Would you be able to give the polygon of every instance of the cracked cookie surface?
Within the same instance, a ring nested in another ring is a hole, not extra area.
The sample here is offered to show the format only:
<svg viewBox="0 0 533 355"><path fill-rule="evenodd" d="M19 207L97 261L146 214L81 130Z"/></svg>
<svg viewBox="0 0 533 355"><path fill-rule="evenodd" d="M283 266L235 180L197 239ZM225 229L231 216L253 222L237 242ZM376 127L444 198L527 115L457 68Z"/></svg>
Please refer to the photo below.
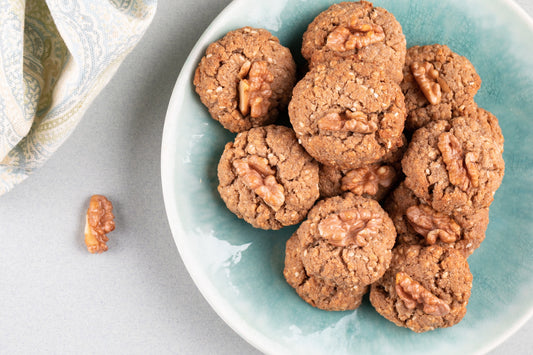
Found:
<svg viewBox="0 0 533 355"><path fill-rule="evenodd" d="M390 321L399 326L406 327L416 332L423 332L452 326L458 323L464 317L471 292L473 278L466 259L458 251L436 245L425 247L417 245L400 245L393 250L393 255L390 267L380 280L371 286L370 301L376 311ZM407 276L410 283L406 288L398 274L403 278ZM440 308L436 309L437 304Z"/></svg>
<svg viewBox="0 0 533 355"><path fill-rule="evenodd" d="M347 193L342 196L333 197L319 201L309 212L307 219L303 222L295 233L300 242L302 263L308 275L330 284L360 290L380 278L388 267L391 256L391 249L395 243L396 231L389 217L377 201Z"/></svg>
<svg viewBox="0 0 533 355"><path fill-rule="evenodd" d="M495 115L488 111L480 107L476 106L476 107L468 111L466 115L469 119L476 120L482 127L492 138L503 153L504 150L504 139L500 125L498 120Z"/></svg>
<svg viewBox="0 0 533 355"><path fill-rule="evenodd" d="M475 110L477 106L474 102L474 97L481 85L481 80L474 67L468 59L454 52L446 45L435 44L423 46L415 46L408 48L403 73L402 90L405 96L405 101L407 112L407 117L405 125L406 131L413 132L429 122L439 120L450 120L454 117L466 114L470 110ZM440 98L435 103L431 103L414 74L413 65L423 66L425 63L429 69L436 71L433 78L428 78L429 84L438 86Z"/></svg>
<svg viewBox="0 0 533 355"><path fill-rule="evenodd" d="M360 306L364 294L368 291L368 286L361 289L355 289L351 287L342 287L331 284L327 284L323 281L307 274L301 259L302 252L297 234L293 234L286 244L284 276L290 286L291 285L302 299L311 305L320 309L331 311L336 311L353 310Z"/></svg>
<svg viewBox="0 0 533 355"><path fill-rule="evenodd" d="M337 167L341 169L351 169L377 162L403 145L403 129L405 117L404 99L399 85L387 79L387 75L369 63L339 62L335 67L317 66L295 85L289 108L290 121L301 143L312 157L324 164Z"/></svg>
<svg viewBox="0 0 533 355"><path fill-rule="evenodd" d="M384 208L389 214L397 230L397 244L409 244L427 245L436 244L445 248L449 247L457 250L467 257L479 246L485 237L485 232L489 222L489 208L477 209L470 214L462 214L455 210L448 216L435 211L428 205L415 196L415 194L402 183L391 193L385 204Z"/></svg>
<svg viewBox="0 0 533 355"><path fill-rule="evenodd" d="M279 229L284 226L293 225L304 219L308 211L319 196L318 183L318 163L309 156L299 144L292 130L283 126L270 125L263 127L259 127L237 134L235 140L227 144L218 165L219 193L229 210L255 227L265 229Z"/></svg>
<svg viewBox="0 0 533 355"><path fill-rule="evenodd" d="M322 63L328 64L340 60L349 60L373 64L387 70L391 78L398 83L402 80L402 69L404 64L406 51L406 41L400 24L391 13L380 7L373 7L372 3L364 1L358 2L345 2L333 5L318 15L309 25L303 36L302 51L302 56L310 62L310 68Z"/></svg>
<svg viewBox="0 0 533 355"><path fill-rule="evenodd" d="M493 134L482 121L468 117L456 117L449 122L442 120L430 123L415 132L402 160L402 169L406 176L405 185L418 197L430 205L434 210L448 214L454 211L464 214L471 214L474 210L489 207L493 200L493 195L500 185L503 178L505 166L503 159L501 146L495 140Z"/></svg>
<svg viewBox="0 0 533 355"><path fill-rule="evenodd" d="M233 132L241 132L257 126L262 126L273 123L288 103L295 80L296 66L290 50L280 44L278 39L266 30L248 27L244 27L227 33L223 38L209 45L195 72L194 84L202 102L208 109L212 117L219 122L227 129ZM251 89L251 98L249 93Z"/></svg>

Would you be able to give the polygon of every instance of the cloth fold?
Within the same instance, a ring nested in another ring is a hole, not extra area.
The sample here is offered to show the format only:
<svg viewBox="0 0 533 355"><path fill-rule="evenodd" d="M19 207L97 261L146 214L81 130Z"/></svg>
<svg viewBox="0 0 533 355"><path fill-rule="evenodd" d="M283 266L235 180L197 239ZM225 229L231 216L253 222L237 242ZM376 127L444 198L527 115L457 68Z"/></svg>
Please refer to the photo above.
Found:
<svg viewBox="0 0 533 355"><path fill-rule="evenodd" d="M93 100L109 81L123 60L139 41L151 22L156 10L158 0L5 0L0 3L0 195L4 194L26 178L49 158L70 135Z"/></svg>

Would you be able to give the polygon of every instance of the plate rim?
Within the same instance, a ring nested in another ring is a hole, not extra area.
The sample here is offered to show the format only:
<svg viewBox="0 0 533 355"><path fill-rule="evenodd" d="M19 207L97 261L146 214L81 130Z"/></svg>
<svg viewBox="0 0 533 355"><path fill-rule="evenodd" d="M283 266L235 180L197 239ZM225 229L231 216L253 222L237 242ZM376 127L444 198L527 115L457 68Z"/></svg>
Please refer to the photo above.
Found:
<svg viewBox="0 0 533 355"><path fill-rule="evenodd" d="M189 53L181 69L174 85L167 109L164 122L161 146L161 178L164 206L173 239L187 271L201 294L215 312L224 322L228 326L253 347L264 353L289 353L290 349L280 345L242 320L237 312L230 307L225 307L228 302L216 298L216 293L206 275L202 275L198 268L193 268L195 261L183 250L181 233L183 229L175 200L170 198L175 196L176 189L172 183L174 175L174 162L171 154L174 144L171 140L171 132L176 132L170 128L175 128L178 120L171 117L179 107L181 93L187 88L186 83L210 41L207 40L212 34L223 18L235 8L245 4L248 0L233 0L210 22ZM485 354L497 347L519 330L529 319L533 318L533 306L519 318L518 318L512 326L475 351L475 354ZM506 6L524 22L533 34L533 18L514 0L497 0Z"/></svg>

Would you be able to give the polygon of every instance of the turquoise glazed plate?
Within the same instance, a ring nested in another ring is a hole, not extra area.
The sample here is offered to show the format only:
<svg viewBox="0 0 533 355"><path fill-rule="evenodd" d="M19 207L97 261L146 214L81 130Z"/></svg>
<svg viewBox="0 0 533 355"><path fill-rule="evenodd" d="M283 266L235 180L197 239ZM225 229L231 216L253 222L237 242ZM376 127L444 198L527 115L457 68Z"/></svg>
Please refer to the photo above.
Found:
<svg viewBox="0 0 533 355"><path fill-rule="evenodd" d="M409 46L436 43L446 44L454 51L469 58L484 82L476 97L478 104L498 116L505 138L506 175L490 209L490 222L485 241L468 260L475 279L467 313L462 322L451 328L417 334L394 325L375 312L366 298L358 310L346 312L328 312L315 309L300 299L282 276L285 242L297 227L290 227L277 231L261 231L253 228L229 212L218 195L216 169L225 144L235 138L211 118L196 94L192 82L195 68L208 45L229 31L244 26L262 27L269 30L291 49L298 63L303 64L299 51L303 32L317 14L331 5L333 1L280 0L258 1L236 0L218 16L201 37L182 69L170 101L164 129L162 148L162 180L165 206L174 238L184 263L201 292L224 321L250 343L265 353L313 354L394 353L419 354L482 353L491 349L519 328L533 313L533 275L532 250L533 218L533 34L532 20L512 2L501 0L404 0L382 0L374 3L393 13L402 25Z"/></svg>

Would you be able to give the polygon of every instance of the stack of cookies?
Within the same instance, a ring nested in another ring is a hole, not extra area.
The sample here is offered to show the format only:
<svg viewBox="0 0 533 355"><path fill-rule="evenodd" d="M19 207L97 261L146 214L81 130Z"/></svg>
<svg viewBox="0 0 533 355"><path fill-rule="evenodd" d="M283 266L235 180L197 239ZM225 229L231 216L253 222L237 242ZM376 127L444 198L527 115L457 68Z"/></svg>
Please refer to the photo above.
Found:
<svg viewBox="0 0 533 355"><path fill-rule="evenodd" d="M296 78L296 65L289 49L281 45L278 39L264 29L246 27L230 32L220 40L209 45L195 72L194 84L202 102L209 110L212 117L232 132L238 133L234 141L227 143L218 167L219 193L229 209L235 214L257 228L268 229L278 229L301 222L319 197L318 182L318 164L299 144L293 130L287 127L272 124L287 107Z"/></svg>
<svg viewBox="0 0 533 355"><path fill-rule="evenodd" d="M503 137L497 119L489 112L477 106L473 98L480 87L481 81L472 64L465 58L453 52L446 46L435 44L411 47L407 52L402 89L405 96L407 115L405 132L411 138L401 162L405 178L386 200L385 207L393 221L398 234L391 266L379 282L372 285L370 301L379 313L396 324L420 332L454 325L464 317L473 279L466 259L483 241L489 220L489 208L495 192L500 186L504 174Z"/></svg>
<svg viewBox="0 0 533 355"><path fill-rule="evenodd" d="M302 223L286 244L284 276L300 297L313 306L326 310L350 310L359 307L365 294L370 290L370 301L377 311L395 324L421 332L458 323L465 314L472 284L472 276L466 259L482 242L488 222L488 208L503 177L503 137L496 118L476 105L474 97L482 82L470 62L440 44L407 49L401 26L392 14L365 1L334 4L314 19L304 34L301 50L310 70L296 84L296 66L289 50L266 30L247 27L233 31L209 46L196 71L194 82L197 92L213 118L237 135L234 141L227 143L218 166L219 192L230 211L257 228L274 229ZM288 104L290 127L272 124Z"/></svg>
<svg viewBox="0 0 533 355"><path fill-rule="evenodd" d="M406 113L404 97L400 86L406 51L406 42L401 26L390 12L364 1L335 4L320 14L311 22L303 36L302 53L310 69L296 85L288 108L291 124L301 144L312 157L320 163L319 178L321 199L309 213L307 218L287 243L287 248L284 275L287 281L306 302L325 310L346 310L358 307L369 286L378 281L389 267L396 238L396 231L390 218L377 201L386 195L398 178L399 164L406 142L403 132Z"/></svg>

